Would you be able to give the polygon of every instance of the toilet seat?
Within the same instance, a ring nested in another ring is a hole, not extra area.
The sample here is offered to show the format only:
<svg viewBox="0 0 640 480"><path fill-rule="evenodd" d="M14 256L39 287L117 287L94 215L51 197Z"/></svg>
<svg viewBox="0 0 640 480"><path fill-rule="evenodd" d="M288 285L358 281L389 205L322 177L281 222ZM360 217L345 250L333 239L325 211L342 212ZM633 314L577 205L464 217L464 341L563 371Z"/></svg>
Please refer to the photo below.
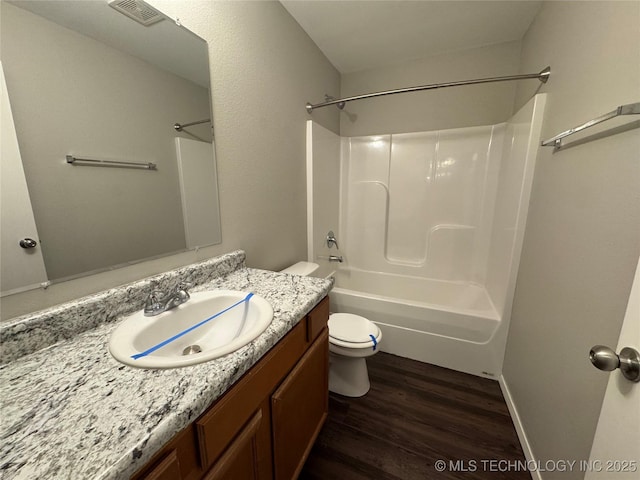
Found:
<svg viewBox="0 0 640 480"><path fill-rule="evenodd" d="M378 326L366 318L357 315L346 313L335 313L330 315L328 323L329 329L329 340L332 344L343 347L355 349L375 347L379 341L381 336L381 332ZM371 337L375 337L375 342Z"/></svg>

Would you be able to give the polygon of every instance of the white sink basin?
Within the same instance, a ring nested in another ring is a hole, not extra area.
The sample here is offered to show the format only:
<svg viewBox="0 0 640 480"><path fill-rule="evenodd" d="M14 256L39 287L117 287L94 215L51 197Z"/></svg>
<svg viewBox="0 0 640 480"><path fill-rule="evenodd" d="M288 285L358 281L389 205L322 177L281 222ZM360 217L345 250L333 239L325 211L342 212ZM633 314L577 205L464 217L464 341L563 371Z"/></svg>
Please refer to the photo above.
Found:
<svg viewBox="0 0 640 480"><path fill-rule="evenodd" d="M263 332L273 320L273 308L264 298L254 295L244 302L249 294L245 292L225 290L192 293L190 300L179 306L155 316L145 317L142 310L129 316L114 330L109 341L109 351L120 362L133 367L162 369L180 367L202 363L232 352L249 343ZM147 351L201 322L202 325L150 352ZM229 310L205 322L211 317L227 309ZM201 353L186 353L195 351Z"/></svg>

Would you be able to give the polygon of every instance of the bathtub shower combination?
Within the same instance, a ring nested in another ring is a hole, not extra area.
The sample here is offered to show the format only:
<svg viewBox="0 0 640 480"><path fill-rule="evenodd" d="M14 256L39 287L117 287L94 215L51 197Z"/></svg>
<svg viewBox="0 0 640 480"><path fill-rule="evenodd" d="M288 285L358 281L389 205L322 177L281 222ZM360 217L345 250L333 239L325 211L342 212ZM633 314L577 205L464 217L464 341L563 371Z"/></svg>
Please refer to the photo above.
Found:
<svg viewBox="0 0 640 480"><path fill-rule="evenodd" d="M309 120L307 132L308 234L309 260L322 264L325 273L335 275L335 286L331 294L332 311L357 314L374 321L382 331L384 339L380 346L383 351L477 375L498 378L501 370L540 134L545 95L539 93L509 120L501 124L439 131L342 138ZM336 233L340 249L327 249L326 234L330 229ZM343 264L329 263L325 258L331 254L343 255Z"/></svg>

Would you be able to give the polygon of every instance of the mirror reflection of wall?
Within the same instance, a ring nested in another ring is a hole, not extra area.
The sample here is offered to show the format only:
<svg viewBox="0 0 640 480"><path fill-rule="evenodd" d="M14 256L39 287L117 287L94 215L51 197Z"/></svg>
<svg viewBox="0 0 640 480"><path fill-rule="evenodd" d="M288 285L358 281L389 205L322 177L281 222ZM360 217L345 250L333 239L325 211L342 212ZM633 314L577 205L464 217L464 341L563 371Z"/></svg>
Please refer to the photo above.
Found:
<svg viewBox="0 0 640 480"><path fill-rule="evenodd" d="M211 118L209 99L209 78L195 73L179 74L165 66L159 68L131 53L125 52L25 10L42 4L60 18L88 15L104 29L117 32L116 41L127 43L122 28L137 30L142 37L130 41L138 46L145 42L145 32L173 29L196 41L180 53L174 48L178 43L162 33L160 43L150 45L150 51L172 55L181 60L197 58L208 75L208 60L206 43L168 19L145 28L107 6L106 2L16 2L12 4L2 1L2 60L21 154L49 280L65 279L148 258L187 249L176 158L176 136L212 143L212 127L210 123L193 126L178 134L172 125ZM76 166L65 163L65 156L69 154L85 158L156 163L157 170ZM208 245L220 242L217 184L214 164L209 193L215 192L208 209L217 225ZM211 145L211 162L215 162Z"/></svg>

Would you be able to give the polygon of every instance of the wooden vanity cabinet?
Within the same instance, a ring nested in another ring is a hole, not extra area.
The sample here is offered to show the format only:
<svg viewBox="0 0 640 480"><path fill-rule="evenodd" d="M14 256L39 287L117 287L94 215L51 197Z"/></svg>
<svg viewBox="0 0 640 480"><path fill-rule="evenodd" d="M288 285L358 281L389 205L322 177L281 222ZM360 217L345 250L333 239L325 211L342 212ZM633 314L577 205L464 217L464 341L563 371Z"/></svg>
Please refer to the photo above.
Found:
<svg viewBox="0 0 640 480"><path fill-rule="evenodd" d="M178 434L140 470L131 478L135 480L289 480L297 477L326 418L328 410L328 332L329 300L326 296L321 302L220 398L213 403L198 419Z"/></svg>

